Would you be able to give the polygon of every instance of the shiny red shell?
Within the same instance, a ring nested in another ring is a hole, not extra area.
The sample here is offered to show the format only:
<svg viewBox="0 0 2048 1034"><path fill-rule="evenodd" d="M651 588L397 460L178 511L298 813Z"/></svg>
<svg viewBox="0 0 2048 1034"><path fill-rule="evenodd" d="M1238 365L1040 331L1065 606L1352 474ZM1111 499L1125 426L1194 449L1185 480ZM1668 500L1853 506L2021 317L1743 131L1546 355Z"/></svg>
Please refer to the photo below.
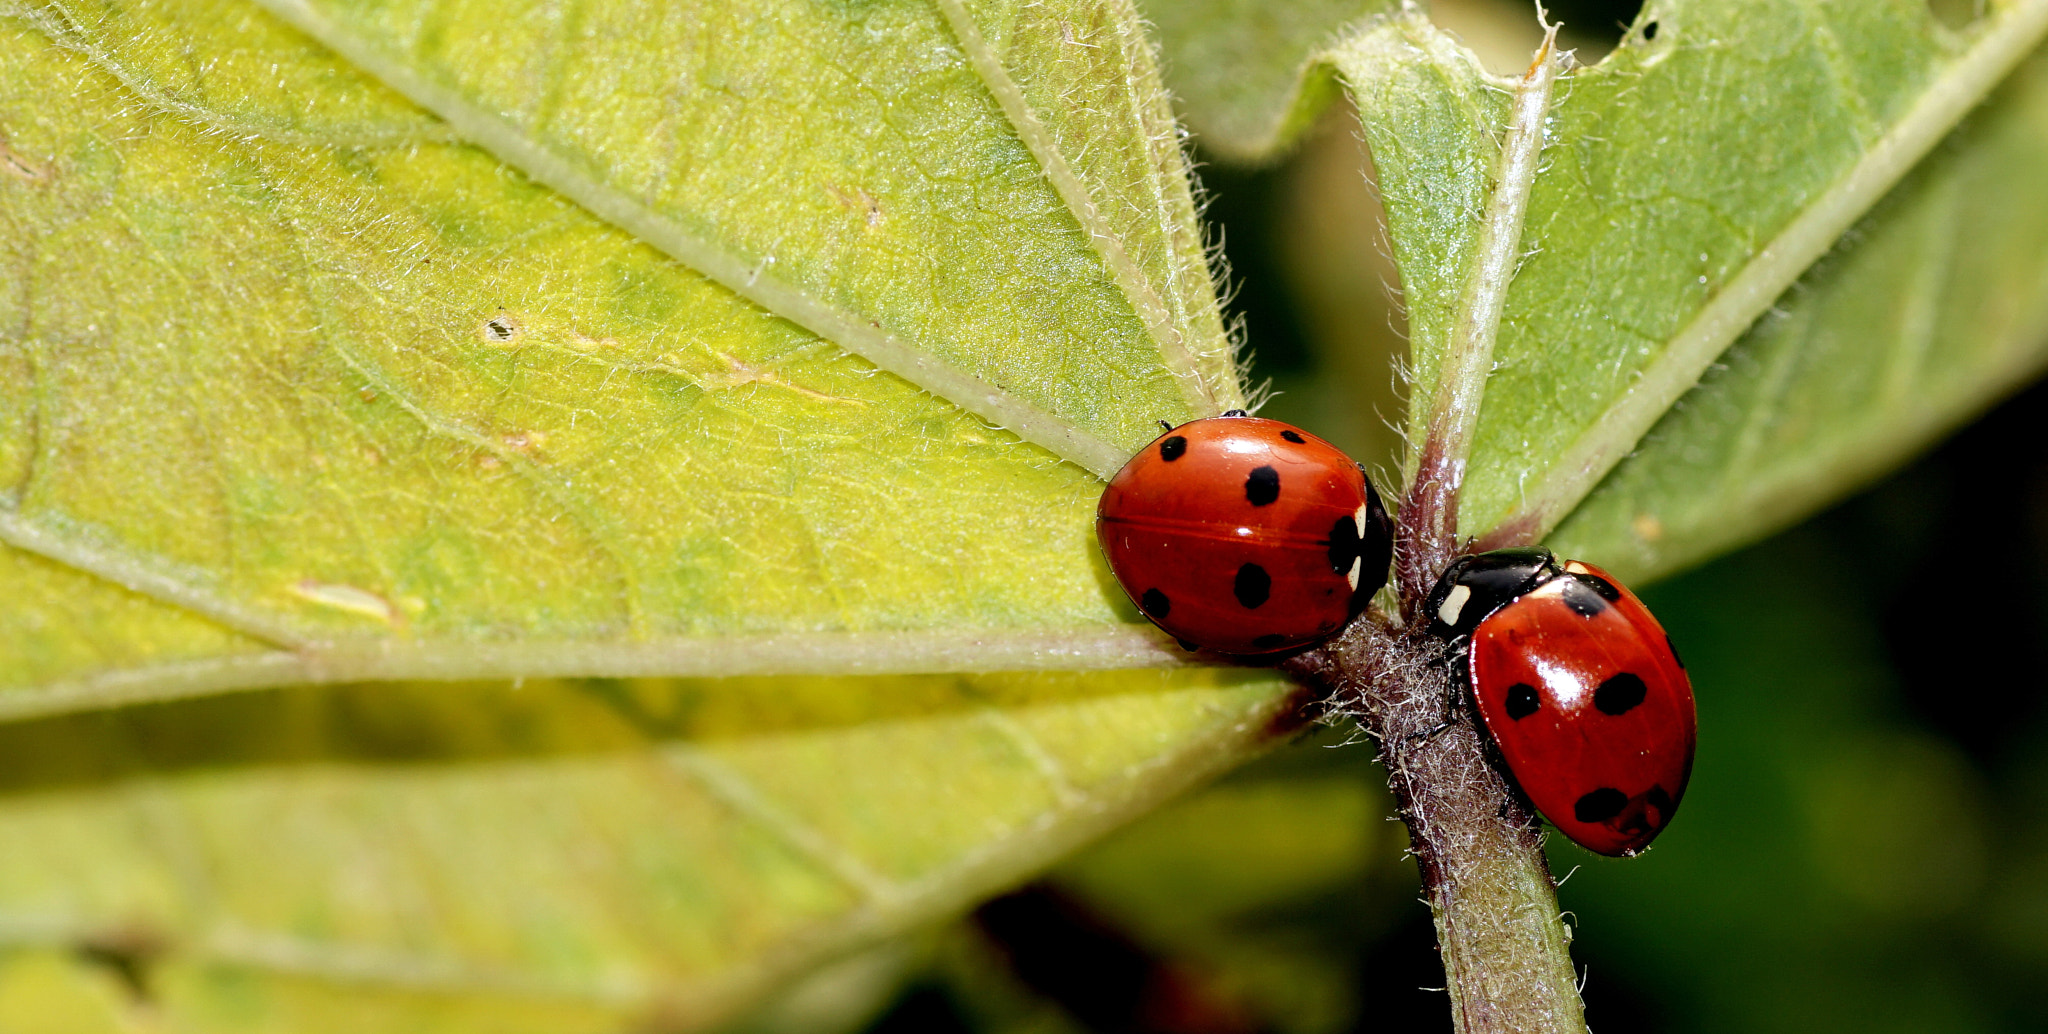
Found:
<svg viewBox="0 0 2048 1034"><path fill-rule="evenodd" d="M1660 624L1634 595L1597 567L1571 560L1563 565L1567 576L1549 580L1494 611L1473 630L1468 656L1470 686L1487 730L1526 796L1554 826L1580 845L1604 855L1633 855L1668 824L1689 780L1697 735L1695 707L1687 673ZM1603 602L1579 590L1575 607L1565 595L1586 574L1613 590L1613 597L1591 614L1583 613L1587 602Z"/></svg>
<svg viewBox="0 0 2048 1034"><path fill-rule="evenodd" d="M1387 516L1365 475L1349 457L1330 444L1284 422L1245 416L1225 416L1184 423L1152 442L1115 475L1101 497L1096 531L1112 572L1142 613L1185 645L1230 654L1269 653L1307 645L1339 631L1385 582L1390 544Z"/></svg>

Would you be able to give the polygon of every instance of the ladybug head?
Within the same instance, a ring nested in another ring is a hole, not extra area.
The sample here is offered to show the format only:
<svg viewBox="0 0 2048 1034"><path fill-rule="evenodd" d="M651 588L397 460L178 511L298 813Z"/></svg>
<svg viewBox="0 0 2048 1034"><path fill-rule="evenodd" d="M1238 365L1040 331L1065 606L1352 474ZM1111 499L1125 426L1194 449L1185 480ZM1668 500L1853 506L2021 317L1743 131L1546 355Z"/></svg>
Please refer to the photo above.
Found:
<svg viewBox="0 0 2048 1034"><path fill-rule="evenodd" d="M1563 573L1550 551L1537 547L1518 547L1462 556L1451 562L1426 599L1422 612L1428 619L1427 634L1448 642L1471 634L1481 621L1504 605Z"/></svg>

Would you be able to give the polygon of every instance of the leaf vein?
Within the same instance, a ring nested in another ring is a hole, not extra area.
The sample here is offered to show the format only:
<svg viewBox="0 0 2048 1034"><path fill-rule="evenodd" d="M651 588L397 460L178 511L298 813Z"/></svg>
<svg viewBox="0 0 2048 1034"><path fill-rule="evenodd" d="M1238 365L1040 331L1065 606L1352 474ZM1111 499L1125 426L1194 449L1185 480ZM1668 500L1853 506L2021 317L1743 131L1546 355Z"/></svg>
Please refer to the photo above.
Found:
<svg viewBox="0 0 2048 1034"><path fill-rule="evenodd" d="M1678 332L1632 385L1567 448L1531 479L1531 489L1522 506L1480 537L1482 549L1539 540L1569 513L1753 322L1924 156L2048 34L2048 0L2021 0L2005 8L1968 51L1952 61L1900 120L1858 161L1772 239Z"/></svg>
<svg viewBox="0 0 2048 1034"><path fill-rule="evenodd" d="M960 0L936 0L973 68L1080 227L1116 284L1141 318L1167 366L1198 413L1212 415L1224 409L1213 387L1203 378L1181 324L1129 253L1128 249L1033 108Z"/></svg>
<svg viewBox="0 0 2048 1034"><path fill-rule="evenodd" d="M803 822L770 800L763 791L739 771L703 749L679 745L663 752L670 768L698 784L736 814L762 828L820 868L859 893L867 902L891 905L904 898L903 887L885 877L815 827Z"/></svg>
<svg viewBox="0 0 2048 1034"><path fill-rule="evenodd" d="M413 101L447 120L465 139L744 298L835 343L923 389L1105 478L1128 459L1125 450L964 370L943 361L875 321L829 304L800 285L772 274L773 255L744 256L701 235L610 186L534 141L502 116L469 102L454 90L408 68L368 40L343 29L304 0L257 0L263 7L323 43Z"/></svg>
<svg viewBox="0 0 2048 1034"><path fill-rule="evenodd" d="M0 15L20 19L42 33L53 45L76 54L117 80L123 87L146 104L181 119L233 137L258 139L295 146L387 148L458 140L454 130L436 120L422 119L417 125L380 132L309 133L236 116L205 105L183 101L154 84L103 48L92 43L73 15L57 2L36 8L23 8L11 4L0 8Z"/></svg>

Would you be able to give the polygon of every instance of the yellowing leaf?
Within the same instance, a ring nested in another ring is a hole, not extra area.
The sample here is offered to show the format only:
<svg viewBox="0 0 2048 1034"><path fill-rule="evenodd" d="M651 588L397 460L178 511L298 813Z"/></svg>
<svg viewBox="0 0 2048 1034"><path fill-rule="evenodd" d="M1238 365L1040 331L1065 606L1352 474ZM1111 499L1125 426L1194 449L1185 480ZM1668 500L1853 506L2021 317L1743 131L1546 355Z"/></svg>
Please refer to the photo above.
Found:
<svg viewBox="0 0 2048 1034"><path fill-rule="evenodd" d="M108 968L83 956L51 970L49 953L99 944L146 979L150 1013L184 1029L667 1029L718 1023L815 965L939 917L1271 742L1295 723L1293 691L1262 671L1076 671L1181 665L1184 654L1138 620L1097 559L1090 525L1099 479L1155 426L1240 402L1178 150L1137 22L1121 6L587 7L567 26L549 6L351 10L392 20L372 69L442 107L429 112L257 8L222 3L0 7L0 246L17 277L0 296L0 621L2 737L16 737L0 811L0 926L24 952L24 1002L98 986ZM546 674L966 672L1008 668L1044 674L635 683L539 681ZM236 695L68 717L60 713L269 685L380 678L535 678L514 688L433 682Z"/></svg>
<svg viewBox="0 0 2048 1034"><path fill-rule="evenodd" d="M882 338L985 385L993 416L1040 413L1093 465L1151 435L1152 420L1222 407L1237 397L1165 113L1137 103L1111 124L1012 126L940 21L898 10L901 50L841 62L874 82L773 78L776 61L813 61L828 38L855 49L878 24L806 7L765 32L732 34L678 80L665 143L648 135L602 78L577 74L548 115L546 174L593 146L617 157L620 182L583 185L709 268L684 266L504 166L290 30L236 6L41 9L10 21L1 126L42 178L9 184L8 239L25 282L4 313L12 420L0 538L180 609L135 620L189 626L237 659L270 644L270 681L405 675L936 669L1158 663L1168 656L1108 583L1090 539L1095 479L850 354ZM1146 75L1129 22L1094 9L1094 21L1016 24L981 40L987 58L1035 70L1021 41L1055 33L1042 75L1008 77L1012 98ZM137 679L120 634L99 648L24 632L49 665L11 672L15 686L90 695L94 678ZM735 123L723 77L846 94L852 106L829 124L751 124L773 110L819 111L797 95ZM20 592L18 628L70 628L78 592ZM295 108L264 98L280 79L332 100ZM480 58L448 54L424 63L499 83ZM1066 169L1078 195L1063 199L1039 159ZM188 663L161 672L168 694L193 678ZM1085 30L1103 38L1084 49L1055 34ZM539 44L495 37L508 58ZM1079 146L1121 133L1128 150ZM1086 229L1066 201L1097 213ZM180 664L207 652L166 647ZM498 30L524 23L476 12Z"/></svg>
<svg viewBox="0 0 2048 1034"><path fill-rule="evenodd" d="M0 802L0 916L13 946L134 945L162 1010L211 1030L340 1028L348 1016L376 1015L411 1029L617 1029L632 1022L691 1029L729 1014L808 967L956 909L1237 758L1287 724L1286 707L1261 673L1137 673L1089 678L1052 674L963 677L527 683L523 688L467 684L381 685L232 695L101 715L66 716L0 727L10 758ZM520 1020L514 1001L538 1008Z"/></svg>

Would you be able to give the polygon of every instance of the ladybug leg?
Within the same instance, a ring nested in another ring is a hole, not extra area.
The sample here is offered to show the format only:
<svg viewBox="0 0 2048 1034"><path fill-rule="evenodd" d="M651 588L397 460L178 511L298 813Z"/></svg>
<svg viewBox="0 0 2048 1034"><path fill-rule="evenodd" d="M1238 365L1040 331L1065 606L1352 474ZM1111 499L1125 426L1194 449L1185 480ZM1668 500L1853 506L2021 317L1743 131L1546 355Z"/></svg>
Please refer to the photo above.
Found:
<svg viewBox="0 0 2048 1034"><path fill-rule="evenodd" d="M1461 695L1453 688L1446 689L1442 719L1434 726L1422 732L1410 734L1406 739L1410 742L1429 739L1460 723Z"/></svg>
<svg viewBox="0 0 2048 1034"><path fill-rule="evenodd" d="M1165 432L1170 432L1174 429L1174 425L1164 420L1156 421L1162 428Z"/></svg>
<svg viewBox="0 0 2048 1034"><path fill-rule="evenodd" d="M1465 695L1460 690L1463 680L1457 677L1462 667L1451 663L1462 658L1462 648L1455 647L1424 663L1425 668L1443 665L1448 668L1444 697L1444 706L1442 720L1434 726L1422 732L1411 734L1406 738L1410 742L1430 739L1459 723Z"/></svg>
<svg viewBox="0 0 2048 1034"><path fill-rule="evenodd" d="M1457 724L1454 716L1446 715L1444 720L1426 731L1411 734L1405 738L1408 742L1425 741L1432 738Z"/></svg>

